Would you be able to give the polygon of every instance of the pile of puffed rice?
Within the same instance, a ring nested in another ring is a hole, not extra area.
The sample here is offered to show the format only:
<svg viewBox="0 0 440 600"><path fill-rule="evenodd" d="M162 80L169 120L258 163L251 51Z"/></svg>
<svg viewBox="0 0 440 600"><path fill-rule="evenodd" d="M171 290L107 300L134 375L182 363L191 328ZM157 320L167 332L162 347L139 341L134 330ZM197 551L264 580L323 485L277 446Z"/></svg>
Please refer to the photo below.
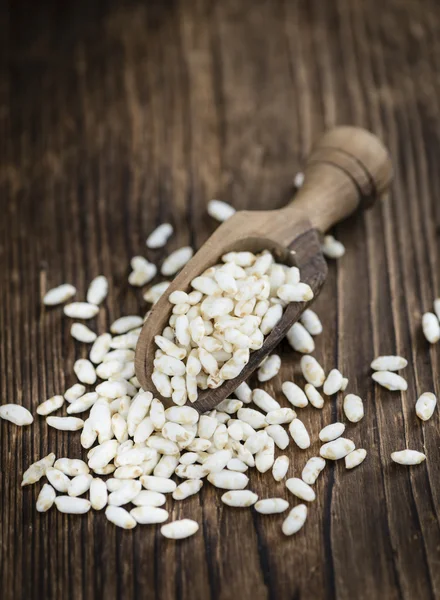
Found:
<svg viewBox="0 0 440 600"><path fill-rule="evenodd" d="M300 281L300 271L276 263L268 251L256 256L250 253L232 253L192 282L193 292L174 292L170 297L171 318L168 327L154 339L158 345L153 382L163 397L171 397L175 405L166 409L151 391L141 389L134 370L134 352L144 318L133 314L119 318L100 336L82 323L73 322L70 335L81 343L92 344L88 359L78 359L73 366L78 381L63 393L44 401L35 410L50 426L62 431L81 431L81 445L87 452L86 460L49 455L32 464L23 474L23 487L46 478L37 500L37 510L44 513L54 504L60 512L79 514L104 509L108 521L128 530L139 524L165 523L170 515L163 507L168 493L177 502L200 492L205 481L225 491L220 499L230 507L251 507L261 514L284 513L290 506L285 499L274 497L260 498L247 488L249 479L246 473L252 467L263 473L271 471L276 482L286 479L290 458L284 452L292 442L298 453L312 445L309 433L296 413L309 404L322 410L326 399L346 390L349 382L336 368L327 374L311 354L315 348L314 337L323 332L320 318L308 308L286 336L291 346L303 355L299 363L306 383L304 389L290 380L282 383L282 396L276 399L260 388L251 389L247 383L240 384L234 395L202 416L187 403L197 399L197 390L217 387L226 379L234 378L282 315L283 308L290 301L307 301L313 297L311 289ZM320 453L306 462L299 477L290 477L284 483L293 496L308 503L315 501L314 485L327 460L344 459L347 470L362 464L368 453L343 436L346 424L337 422L326 425L319 433ZM96 316L108 293L108 280L100 275L91 282L85 302L71 302L63 307L68 318L86 320ZM408 362L400 356L381 356L372 361L373 380L390 390L407 390L406 380L395 372L406 367ZM156 276L158 267L139 255L131 260L130 285L144 286ZM186 518L161 525L162 535L178 540L195 534L200 526L192 519ZM282 524L282 532L289 536L302 529L307 517L307 505L302 503L291 508ZM0 406L0 417L18 425L31 425L34 416L25 408L14 403ZM192 257L192 249L187 247L174 251L162 264L161 275L172 276ZM361 397L348 393L342 401L345 418L355 424L365 416ZM69 301L76 293L74 285L63 284L45 293L44 305L53 306ZM257 373L259 382L269 381L279 373L282 359L274 353L263 362ZM424 393L416 402L416 413L424 422L432 416L437 402L433 393ZM163 247L174 231L170 224L162 224L147 239L148 248ZM408 449L392 453L391 460L404 465L415 465L426 459L424 453ZM227 203L214 200L207 205L209 214L221 222L235 212ZM345 248L331 236L324 237L323 252L330 258L343 256ZM155 303L170 283L164 281L152 286L144 295L146 302ZM66 407L67 416L51 416Z"/></svg>

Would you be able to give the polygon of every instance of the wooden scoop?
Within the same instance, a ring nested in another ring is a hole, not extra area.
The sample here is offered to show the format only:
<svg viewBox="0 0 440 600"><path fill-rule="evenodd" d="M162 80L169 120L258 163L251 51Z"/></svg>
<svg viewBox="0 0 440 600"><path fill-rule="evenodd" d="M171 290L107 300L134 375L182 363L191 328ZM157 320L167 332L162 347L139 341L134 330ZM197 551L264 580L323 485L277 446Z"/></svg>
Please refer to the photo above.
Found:
<svg viewBox="0 0 440 600"><path fill-rule="evenodd" d="M221 255L231 251L245 251L259 252L265 249L271 250L277 261L292 266L299 266L302 281L310 285L316 297L319 293L327 275L327 266L320 249L321 234L357 210L368 208L388 187L392 178L392 166L387 150L378 138L364 129L352 127L337 127L323 135L312 151L305 168L305 182L293 201L284 208L270 211L239 211L220 226L176 277L167 290L153 307L143 327L137 346L135 360L137 377L143 389L152 391L167 406L173 405L172 399L160 397L151 379L155 350L154 336L161 333L167 325L172 307L168 300L169 294L176 290L190 291L190 282L209 267L221 261ZM309 304L292 302L285 309L281 320L264 340L262 348L251 352L249 362L235 379L226 381L217 389L199 390L198 399L191 406L202 412L212 409L224 399L231 395L240 383L246 380L285 335Z"/></svg>

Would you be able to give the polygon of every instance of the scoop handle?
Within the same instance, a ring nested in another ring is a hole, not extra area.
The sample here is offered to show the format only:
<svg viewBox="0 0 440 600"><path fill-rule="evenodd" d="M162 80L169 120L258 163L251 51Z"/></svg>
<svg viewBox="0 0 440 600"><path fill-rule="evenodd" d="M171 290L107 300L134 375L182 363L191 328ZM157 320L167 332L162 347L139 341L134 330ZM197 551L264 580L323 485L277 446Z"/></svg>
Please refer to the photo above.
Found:
<svg viewBox="0 0 440 600"><path fill-rule="evenodd" d="M304 172L304 183L294 199L284 210L289 214L288 219L307 218L315 228L324 232L359 209L362 210L371 206L376 198L384 193L391 183L393 170L389 152L378 137L366 130L358 127L342 126L330 130L321 137L309 156Z"/></svg>

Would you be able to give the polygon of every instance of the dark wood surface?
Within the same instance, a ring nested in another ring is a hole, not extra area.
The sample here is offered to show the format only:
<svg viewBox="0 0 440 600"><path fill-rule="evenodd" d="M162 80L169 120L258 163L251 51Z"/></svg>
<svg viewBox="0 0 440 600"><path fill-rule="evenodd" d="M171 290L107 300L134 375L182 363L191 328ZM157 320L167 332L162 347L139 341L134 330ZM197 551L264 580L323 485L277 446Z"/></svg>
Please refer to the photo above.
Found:
<svg viewBox="0 0 440 600"><path fill-rule="evenodd" d="M330 466L316 484L317 497L303 531L289 539L280 535L281 516L267 517L223 506L218 491L206 485L201 494L174 506L172 516L190 516L202 523L198 535L178 543L166 541L154 527L138 527L133 533L115 529L99 512L80 517L34 511L39 485L20 490L21 473L29 463L52 450L59 456L80 456L79 435L51 431L40 417L28 429L0 423L0 578L2 599L14 599L172 598L259 599L434 599L440 597L440 485L439 414L424 425L415 416L414 403L421 391L439 391L439 346L429 348L420 331L420 317L439 293L438 242L440 221L439 128L440 9L436 0L272 0L231 0L26 2L18 0L1 9L0 152L0 398L35 409L37 403L73 383L72 362L85 351L73 344L60 310L44 310L40 299L47 288L65 281L73 282L82 297L91 278L102 273L111 278L111 292L95 326L101 331L120 314L144 309L141 292L127 287L128 261L136 253L146 254L145 237L155 225L169 219L178 230L167 250L187 243L198 247L215 228L204 207L215 196L247 209L282 206L290 196L292 178L319 132L335 124L360 124L382 136L395 158L396 178L390 198L363 217L356 217L337 227L336 235L347 247L346 257L330 266L328 281L316 305L326 327L315 352L327 370L337 365L350 380L350 389L365 398L366 416L358 426L348 426L349 436L369 453L366 463L351 473L340 463ZM376 354L396 352L408 357L408 393L395 395L372 385L368 364ZM322 426L342 415L340 403L327 403L322 412L307 408L301 413L315 436ZM411 470L390 463L390 452L407 446L427 452L428 462ZM279 395L281 380L297 372L297 357L283 344L283 374L265 387ZM283 485L253 473L250 486L262 496L286 493ZM318 452L316 442L305 454L289 449L292 475L300 472L306 458ZM154 251L147 256L161 258L165 251Z"/></svg>

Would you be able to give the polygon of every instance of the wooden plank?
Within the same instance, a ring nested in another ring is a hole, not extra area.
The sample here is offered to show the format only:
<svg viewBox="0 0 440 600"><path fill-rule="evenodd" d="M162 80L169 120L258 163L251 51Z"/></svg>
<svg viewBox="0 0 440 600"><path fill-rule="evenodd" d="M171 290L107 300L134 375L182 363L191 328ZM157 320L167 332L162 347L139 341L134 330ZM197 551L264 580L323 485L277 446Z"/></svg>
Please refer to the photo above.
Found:
<svg viewBox="0 0 440 600"><path fill-rule="evenodd" d="M111 292L95 326L101 332L119 315L147 310L140 291L127 287L128 262L135 253L160 261L170 249L189 243L198 247L216 227L206 213L206 202L216 195L243 209L280 207L292 193L292 179L316 136L326 127L346 123L365 126L384 137L395 159L396 179L391 197L364 217L356 217L337 227L336 235L347 247L346 257L330 265L329 278L316 306L326 328L317 342L316 355L327 371L337 365L350 379L350 389L365 398L366 419L348 429L356 444L369 450L368 460L358 469L346 473L343 464L330 465L316 484L317 497L304 530L288 540L279 533L282 519L227 508L211 485L179 505L166 501L173 517L190 516L202 524L198 535L181 543L166 541L155 527L140 527L131 532L117 530L99 513L74 518L51 511L43 516L34 511L38 487L20 489L21 474L29 463L54 449L58 456L80 456L79 436L49 430L41 418L25 430L0 422L0 579L4 598L89 600L96 597L119 598L308 599L435 598L440 596L438 565L440 496L439 415L423 425L414 414L415 398L424 391L439 391L439 347L428 348L420 330L420 319L439 292L438 234L440 226L438 154L439 118L440 15L436 0L387 2L247 0L143 2L132 0L92 3L82 0L67 6L48 0L34 4L14 1L0 16L2 47L0 97L0 402L15 401L29 407L73 384L73 361L87 352L69 338L70 325L58 309L46 310L40 305L43 291L63 281L72 281L83 298L90 278L102 273L109 275ZM371 384L369 366L374 354L397 351L409 359L407 394L391 394ZM322 426L343 416L340 398L319 411L307 407L301 415L315 437ZM281 381L294 377L301 382L297 358L284 342L282 373L263 387L281 399ZM146 252L145 235L164 220L172 222L177 232L167 249ZM390 452L407 446L426 451L428 462L412 470L390 464ZM270 474L251 473L251 486L260 496L277 495L290 499L283 485L274 483ZM316 443L302 454L289 447L291 477L319 447Z"/></svg>

